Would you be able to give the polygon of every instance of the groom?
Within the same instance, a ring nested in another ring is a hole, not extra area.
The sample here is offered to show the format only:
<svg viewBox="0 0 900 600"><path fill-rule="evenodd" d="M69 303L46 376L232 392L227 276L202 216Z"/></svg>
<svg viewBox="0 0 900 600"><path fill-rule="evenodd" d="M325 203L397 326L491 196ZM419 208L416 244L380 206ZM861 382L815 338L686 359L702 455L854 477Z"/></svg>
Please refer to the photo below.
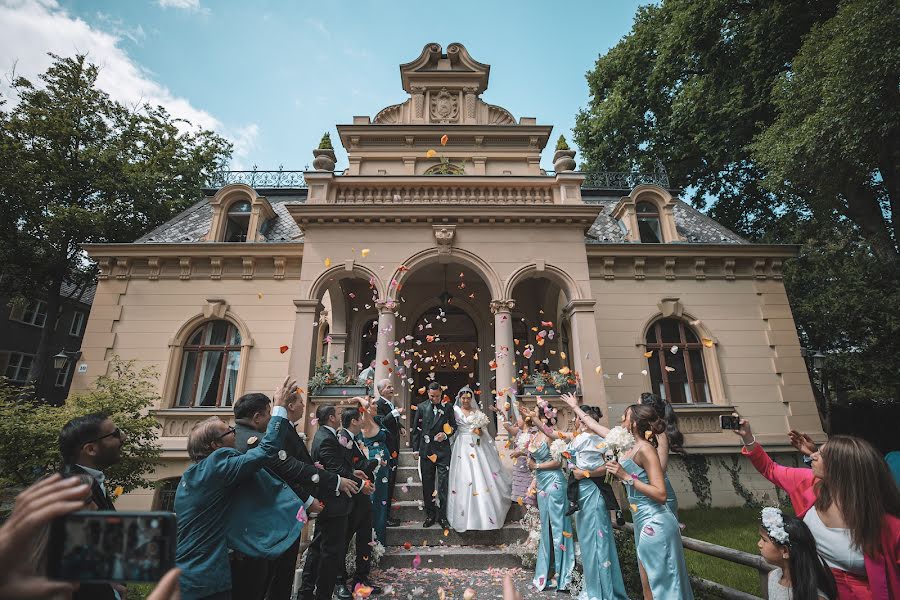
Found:
<svg viewBox="0 0 900 600"><path fill-rule="evenodd" d="M423 527L431 527L437 520L445 530L451 527L446 515L448 496L448 485L451 450L450 437L456 432L456 422L452 403L440 401L442 392L440 383L432 382L428 387L428 399L418 404L412 435L412 449L418 453L426 518ZM436 477L439 506L436 511L434 498L435 482Z"/></svg>

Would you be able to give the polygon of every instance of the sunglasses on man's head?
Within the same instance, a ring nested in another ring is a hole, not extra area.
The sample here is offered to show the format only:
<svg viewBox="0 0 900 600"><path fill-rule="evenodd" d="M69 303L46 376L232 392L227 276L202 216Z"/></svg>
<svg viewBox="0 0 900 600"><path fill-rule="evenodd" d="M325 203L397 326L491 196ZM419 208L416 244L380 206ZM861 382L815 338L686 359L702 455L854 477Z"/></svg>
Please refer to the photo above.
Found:
<svg viewBox="0 0 900 600"><path fill-rule="evenodd" d="M82 446L86 445L90 443L95 443L99 441L108 437L115 437L121 441L123 434L119 428L117 427L114 431L94 439L89 440L83 443Z"/></svg>

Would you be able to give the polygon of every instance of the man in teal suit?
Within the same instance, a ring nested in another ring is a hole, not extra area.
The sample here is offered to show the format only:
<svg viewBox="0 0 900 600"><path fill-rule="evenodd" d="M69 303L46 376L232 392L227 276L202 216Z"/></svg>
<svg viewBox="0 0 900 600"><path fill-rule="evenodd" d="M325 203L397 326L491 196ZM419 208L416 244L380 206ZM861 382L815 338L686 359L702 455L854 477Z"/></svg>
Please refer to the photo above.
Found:
<svg viewBox="0 0 900 600"><path fill-rule="evenodd" d="M188 439L188 451L193 463L183 474L176 493L177 535L176 565L182 570L180 582L183 600L228 600L232 599L228 547L250 556L273 559L284 553L297 539L305 522L300 499L286 484L265 471L266 461L278 455L286 435L292 428L286 417L286 406L292 399L297 385L289 376L274 394L274 408L265 435L259 445L242 454L235 449L235 430L217 418L205 420L194 427Z"/></svg>

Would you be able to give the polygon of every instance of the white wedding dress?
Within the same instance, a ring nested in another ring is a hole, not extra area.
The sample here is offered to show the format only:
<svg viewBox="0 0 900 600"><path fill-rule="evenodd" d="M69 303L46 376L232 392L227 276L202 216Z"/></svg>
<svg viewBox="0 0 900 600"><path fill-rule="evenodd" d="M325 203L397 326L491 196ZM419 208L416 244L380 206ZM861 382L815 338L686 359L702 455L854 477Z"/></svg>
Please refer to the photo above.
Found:
<svg viewBox="0 0 900 600"><path fill-rule="evenodd" d="M478 413L474 410L467 418L459 406L454 406L457 430L453 438L452 454L449 473L449 487L447 517L453 529L458 532L473 530L494 530L502 527L511 503L511 475L502 465L494 440L485 426L480 436L474 434L471 418Z"/></svg>

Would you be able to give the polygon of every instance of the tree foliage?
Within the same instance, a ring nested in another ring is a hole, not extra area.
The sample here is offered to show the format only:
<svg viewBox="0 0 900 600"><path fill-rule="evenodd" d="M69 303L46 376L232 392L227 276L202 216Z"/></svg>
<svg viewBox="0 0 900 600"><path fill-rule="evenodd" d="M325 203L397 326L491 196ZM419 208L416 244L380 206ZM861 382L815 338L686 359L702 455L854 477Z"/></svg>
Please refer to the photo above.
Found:
<svg viewBox="0 0 900 600"><path fill-rule="evenodd" d="M897 304L900 203L900 49L890 41L900 29L900 5L890 0L778 0L763 3L740 0L667 0L639 9L630 32L598 60L587 76L591 98L588 106L578 114L574 134L588 170L651 170L657 158L666 165L673 186L685 189L685 197L714 218L753 241L800 244L801 257L785 268L785 281L803 345L829 354L826 366L834 385L848 397L900 398L900 378L896 364L900 324L893 313Z"/></svg>
<svg viewBox="0 0 900 600"><path fill-rule="evenodd" d="M160 423L147 412L159 399L156 390L156 376L150 369L136 370L133 363L115 360L111 363L112 375L98 377L89 391L73 394L62 407L51 406L23 395L23 388L9 384L5 378L0 378L0 486L27 486L42 476L60 470L62 460L59 452L58 435L63 425L73 418L96 412L106 412L125 436L121 462L106 471L109 490L121 484L126 492L141 487L148 487L152 485L146 477L159 463L161 449L158 442Z"/></svg>
<svg viewBox="0 0 900 600"><path fill-rule="evenodd" d="M0 211L4 216L0 229L0 268L9 296L40 297L47 300L48 316L32 372L41 393L42 374L47 370L50 355L49 340L57 320L60 287L65 279L78 283L93 280L95 273L80 248L85 243L130 242L196 201L208 176L231 152L230 143L212 132L193 128L185 121L171 117L162 107L146 105L131 107L115 101L96 86L99 69L82 55L67 58L52 55L54 61L37 84L19 76L12 81L14 103L0 104Z"/></svg>

